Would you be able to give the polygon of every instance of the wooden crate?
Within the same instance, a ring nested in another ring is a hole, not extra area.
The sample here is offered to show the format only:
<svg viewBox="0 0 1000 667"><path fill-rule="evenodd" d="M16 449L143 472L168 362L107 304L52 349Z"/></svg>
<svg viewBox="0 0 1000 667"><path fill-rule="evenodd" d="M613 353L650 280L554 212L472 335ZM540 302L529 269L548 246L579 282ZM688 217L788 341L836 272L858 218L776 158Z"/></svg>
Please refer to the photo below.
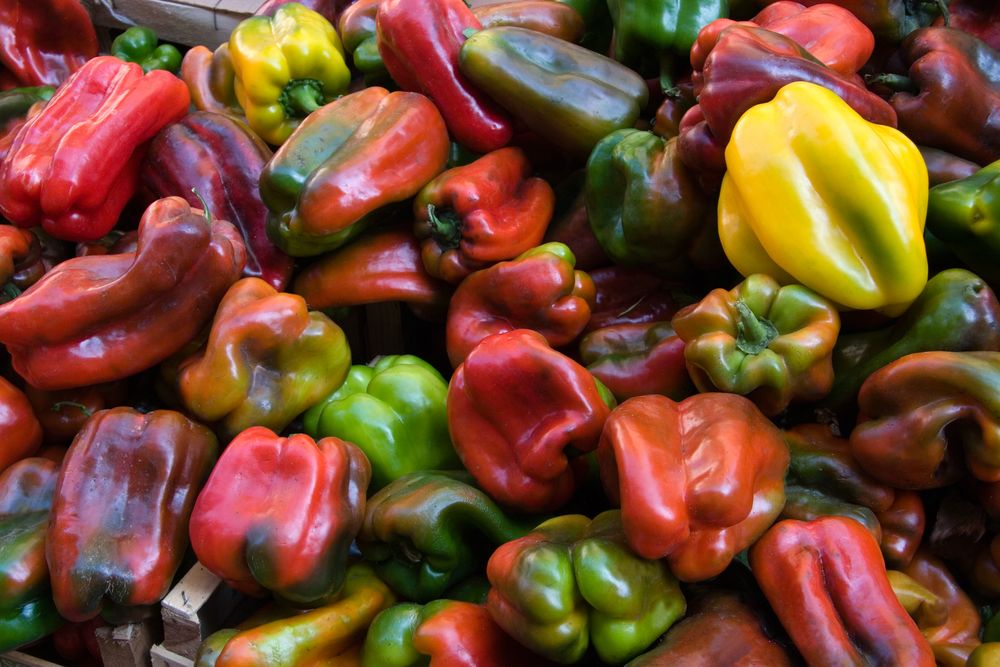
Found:
<svg viewBox="0 0 1000 667"><path fill-rule="evenodd" d="M263 4L265 0L84 0L97 27L124 29L136 24L152 28L162 40L190 46L204 45L214 50L217 46L228 40L231 32L240 21L252 15Z"/></svg>
<svg viewBox="0 0 1000 667"><path fill-rule="evenodd" d="M10 651L0 655L0 667L62 667L61 665L42 658L37 657L21 651Z"/></svg>
<svg viewBox="0 0 1000 667"><path fill-rule="evenodd" d="M223 628L225 622L246 598L230 587L200 564L196 563L161 602L163 633L162 643L154 652L153 658L160 665L175 665L178 659L193 661L203 639L217 630Z"/></svg>

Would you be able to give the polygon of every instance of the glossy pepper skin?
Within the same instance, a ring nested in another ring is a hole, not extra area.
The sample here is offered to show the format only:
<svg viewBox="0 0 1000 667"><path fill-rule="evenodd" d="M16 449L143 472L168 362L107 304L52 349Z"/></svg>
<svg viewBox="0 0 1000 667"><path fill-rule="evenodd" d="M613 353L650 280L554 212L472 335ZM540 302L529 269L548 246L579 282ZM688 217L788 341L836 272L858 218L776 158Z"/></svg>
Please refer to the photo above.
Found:
<svg viewBox="0 0 1000 667"><path fill-rule="evenodd" d="M987 164L1000 159L1000 121L994 111L1000 103L1000 54L979 39L961 30L943 27L917 29L900 44L900 53L909 67L909 78L917 92L901 91L893 94L890 101L898 116L900 129L917 143L946 150L954 154L981 164Z"/></svg>
<svg viewBox="0 0 1000 667"><path fill-rule="evenodd" d="M607 135L596 144L587 162L585 187L587 211L591 229L607 256L617 264L647 266L660 271L677 271L679 265L705 269L721 266L723 262L711 201L700 188L694 174L682 163L676 139L666 140L649 132L632 129L621 129Z"/></svg>
<svg viewBox="0 0 1000 667"><path fill-rule="evenodd" d="M893 504L886 510L875 513L883 533L879 544L888 567L902 567L910 562L922 542L926 525L926 518L922 500L918 492L896 489Z"/></svg>
<svg viewBox="0 0 1000 667"><path fill-rule="evenodd" d="M519 329L530 329L541 333L553 348L569 344L582 332L590 317L591 307L595 300L595 288L589 276L584 272L575 270L575 258L567 246L557 243L547 243L527 251L512 260L499 263L470 275L461 282L451 299L446 327L447 352L453 367L460 365L478 343L489 335Z"/></svg>
<svg viewBox="0 0 1000 667"><path fill-rule="evenodd" d="M908 354L934 350L959 352L966 351L1000 351L1000 305L993 291L980 277L963 269L948 269L932 276L915 302L890 326L867 332L842 333L838 339L833 356L835 379L833 387L823 404L835 410L854 404L861 386L865 379L880 368Z"/></svg>
<svg viewBox="0 0 1000 667"><path fill-rule="evenodd" d="M95 413L75 439L62 464L55 492L46 539L46 556L52 578L53 595L60 614L70 621L83 621L125 607L155 605L167 593L188 543L188 521L196 498L217 457L218 444L214 435L205 427L173 411L159 410L144 414L125 406ZM140 536L136 534L137 526L147 527Z"/></svg>
<svg viewBox="0 0 1000 667"><path fill-rule="evenodd" d="M565 664L579 661L591 643L602 661L613 663L623 662L642 652L685 612L685 600L676 581L663 561L642 559L630 550L623 535L621 517L617 511L606 511L592 520L580 515L566 515L545 521L525 537L504 544L495 551L486 567L491 586L486 605L494 620L516 640L544 658Z"/></svg>
<svg viewBox="0 0 1000 667"><path fill-rule="evenodd" d="M86 241L100 238L109 232L136 188L143 145L162 128L186 115L190 98L186 86L172 74L157 70L144 75L140 66L107 56L92 58L67 81L39 113L30 118L18 132L0 169L0 212L17 226L28 227L40 224L47 233L63 240Z"/></svg>
<svg viewBox="0 0 1000 667"><path fill-rule="evenodd" d="M181 65L182 58L178 49L170 44L158 44L157 34L152 29L141 26L132 26L116 37L111 46L111 55L125 61L139 64L146 73L156 69L161 69L174 73L178 71Z"/></svg>
<svg viewBox="0 0 1000 667"><path fill-rule="evenodd" d="M581 339L579 350L581 359L589 371L609 389L618 401L647 394L661 394L679 401L695 392L684 359L684 342L674 331L669 322L623 323L610 325L589 333Z"/></svg>
<svg viewBox="0 0 1000 667"><path fill-rule="evenodd" d="M0 377L0 431L3 435L2 445L0 445L0 473L20 460L33 455L40 449L42 442L42 428L33 411L31 403L21 390L4 378Z"/></svg>
<svg viewBox="0 0 1000 667"><path fill-rule="evenodd" d="M843 517L826 517L809 522L786 520L775 525L751 547L749 557L754 576L796 646L810 665L911 665L915 667L934 667L935 660L930 646L893 594L877 543L859 522Z"/></svg>
<svg viewBox="0 0 1000 667"><path fill-rule="evenodd" d="M928 202L927 229L961 259L963 263L985 279L992 285L1000 286L1000 271L995 260L1000 254L1000 159L988 165L969 177L931 187Z"/></svg>
<svg viewBox="0 0 1000 667"><path fill-rule="evenodd" d="M179 195L195 208L206 204L213 217L231 222L241 233L247 253L243 276L261 278L278 290L283 289L291 277L293 261L266 236L268 210L261 199L258 184L262 172L272 155L270 149L242 122L228 115L210 112L195 112L163 129L152 141L141 167L141 179L144 190L155 198Z"/></svg>
<svg viewBox="0 0 1000 667"><path fill-rule="evenodd" d="M240 433L225 449L194 505L189 530L193 549L204 566L238 590L257 596L272 591L280 598L298 606L317 606L340 590L344 580L348 549L360 527L365 510L365 494L372 470L360 448L333 437L316 441L300 433L284 439L265 427L255 426Z"/></svg>
<svg viewBox="0 0 1000 667"><path fill-rule="evenodd" d="M192 104L196 110L222 113L243 118L243 111L235 97L235 76L228 43L222 43L214 52L201 45L190 48L185 54L181 64L179 75L188 87Z"/></svg>
<svg viewBox="0 0 1000 667"><path fill-rule="evenodd" d="M259 278L243 278L230 288L218 306L205 348L181 362L178 372L179 393L187 410L204 423L218 423L219 430L226 440L252 426L263 426L280 432L297 416L322 400L342 384L350 367L351 355L344 331L323 313L309 310L302 296L277 291Z"/></svg>
<svg viewBox="0 0 1000 667"><path fill-rule="evenodd" d="M235 74L234 93L246 115L248 124L262 138L272 145L280 145L292 134L301 119L337 97L346 90L350 81L350 73L344 60L343 48L333 26L319 14L298 3L287 3L278 8L272 17L256 16L243 20L230 34L229 49Z"/></svg>
<svg viewBox="0 0 1000 667"><path fill-rule="evenodd" d="M531 166L524 152L520 148L508 147L492 152L467 165L452 168L438 175L418 193L413 205L415 235L421 240L421 253L424 265L430 275L456 284L471 273L499 261L512 259L540 244L553 213L555 198L552 188L543 179L531 176Z"/></svg>
<svg viewBox="0 0 1000 667"><path fill-rule="evenodd" d="M61 389L85 386L121 379L156 365L179 350L210 320L221 297L242 271L245 253L239 234L227 221L210 222L178 197L157 200L145 212L139 225L139 245L136 252L70 259L58 265L20 297L0 307L0 342L6 344L19 374L39 389Z"/></svg>
<svg viewBox="0 0 1000 667"><path fill-rule="evenodd" d="M784 86L770 103L759 104L742 116L725 151L727 167L719 200L719 234L727 257L742 274L766 273L782 284L799 283L846 309L881 309L890 315L900 313L919 295L927 281L928 268L922 230L927 206L927 172L919 152L909 139L895 129L866 121L835 93L816 84L801 81ZM824 165L836 164L838 169L818 172L814 168L820 158ZM822 206L816 202L816 192L824 192Z"/></svg>
<svg viewBox="0 0 1000 667"><path fill-rule="evenodd" d="M126 404L128 388L127 382L113 382L103 384L58 391L46 391L29 386L25 386L25 395L31 404L43 431L43 445L68 445L82 428L89 417L100 410Z"/></svg>
<svg viewBox="0 0 1000 667"><path fill-rule="evenodd" d="M376 30L376 19L380 0L358 0L348 6L339 17L337 27L346 53L350 54L353 67L365 76L366 82L371 78L389 77L379 51Z"/></svg>
<svg viewBox="0 0 1000 667"><path fill-rule="evenodd" d="M98 43L96 32L86 7L77 0L4 0L0 5L0 64L24 86L58 86L88 61L98 55Z"/></svg>
<svg viewBox="0 0 1000 667"><path fill-rule="evenodd" d="M448 391L447 382L430 364L412 355L387 355L379 358L371 365L353 365L342 385L307 411L303 417L305 431L314 437L336 437L357 444L371 462L372 472L371 489L375 491L405 474L422 470L456 469L458 461L449 437L445 401Z"/></svg>
<svg viewBox="0 0 1000 667"><path fill-rule="evenodd" d="M24 117L32 106L39 102L45 102L51 99L55 92L55 88L51 86L36 86L11 89L0 92L0 125L5 125L16 119Z"/></svg>
<svg viewBox="0 0 1000 667"><path fill-rule="evenodd" d="M479 31L464 41L459 56L459 68L471 82L486 92L527 127L546 141L575 155L586 155L608 132L633 126L648 97L648 90L643 80L633 71L607 57L561 39L525 28L502 26Z"/></svg>
<svg viewBox="0 0 1000 667"><path fill-rule="evenodd" d="M483 492L469 484L466 476L455 473L428 471L411 473L393 481L370 498L357 543L364 557L373 563L377 573L401 598L425 603L443 596L448 589L473 574L484 564L487 554L496 546L524 536L534 525L533 521L511 519Z"/></svg>
<svg viewBox="0 0 1000 667"><path fill-rule="evenodd" d="M0 650L6 651L30 643L52 632L65 622L57 612L51 597L48 569L45 556L45 537L51 504L59 470L58 464L45 458L25 458L0 473Z"/></svg>
<svg viewBox="0 0 1000 667"><path fill-rule="evenodd" d="M905 37L922 26L930 24L940 12L939 7L932 2L923 2L919 0L833 0L832 3L848 10L867 26L868 26L879 40L889 43L898 43ZM831 0L802 0L802 4L809 6L824 4Z"/></svg>
<svg viewBox="0 0 1000 667"><path fill-rule="evenodd" d="M324 665L352 664L352 662L338 663L338 657L364 638L366 630L378 613L395 603L395 597L386 585L378 579L368 564L353 564L347 569L343 588L337 599L322 607L292 617L277 620L237 633L227 641L215 662L215 667L250 667L267 664L293 665L301 667L317 667Z"/></svg>
<svg viewBox="0 0 1000 667"><path fill-rule="evenodd" d="M682 309L671 319L671 325L685 344L684 353L689 373L699 391L724 391L748 396L767 415L779 414L793 401L813 401L826 396L834 380L832 354L840 329L840 318L834 305L811 290L800 285L781 286L771 276L755 273L731 290L715 289L700 301Z"/></svg>
<svg viewBox="0 0 1000 667"><path fill-rule="evenodd" d="M570 498L582 473L568 459L566 449L582 454L595 450L604 423L610 411L602 389L585 368L550 347L542 335L532 330L518 329L484 338L453 373L447 395L448 426L457 453L480 487L500 504L531 514L556 510Z"/></svg>
<svg viewBox="0 0 1000 667"><path fill-rule="evenodd" d="M711 22L727 15L729 3L725 0L669 0L665 1L633 0L609 0L608 5L614 27L614 59L636 69L640 69L651 60L655 62L665 56L687 56L700 31Z"/></svg>
<svg viewBox="0 0 1000 667"><path fill-rule="evenodd" d="M508 144L513 135L512 124L508 115L468 73L460 69L460 55L466 30L480 30L482 26L469 7L460 0L381 0L377 14L377 39L378 49L387 70L403 90L419 92L427 95L441 112L450 135L460 144L478 153L488 153Z"/></svg>
<svg viewBox="0 0 1000 667"><path fill-rule="evenodd" d="M510 0L471 8L473 12L484 28L503 26L520 27L551 35L570 42L579 43L584 36L586 28L585 22L580 12L571 3L553 2L546 0Z"/></svg>
<svg viewBox="0 0 1000 667"><path fill-rule="evenodd" d="M784 478L790 456L778 430L748 399L732 394L698 394L677 403L663 396L642 396L626 400L612 412L605 425L597 452L603 486L613 504L620 504L624 529L629 546L643 558L666 558L674 575L683 581L700 581L720 574L738 553L754 542L777 518L785 499Z"/></svg>
<svg viewBox="0 0 1000 667"><path fill-rule="evenodd" d="M950 27L959 29L974 35L985 42L994 49L1000 49L1000 7L987 0L951 0L948 4L949 23ZM933 25L940 25L944 24L943 17L936 18Z"/></svg>
<svg viewBox="0 0 1000 667"><path fill-rule="evenodd" d="M292 256L316 255L339 247L355 236L387 206L413 196L445 167L449 148L448 135L441 115L429 99L417 93L389 92L383 88L370 87L334 101L308 117L268 163L261 176L261 195L272 213L268 233L272 240Z"/></svg>
<svg viewBox="0 0 1000 667"><path fill-rule="evenodd" d="M862 416L850 437L852 453L870 474L899 488L914 489L937 488L957 481L967 468L976 479L992 484L1000 481L1000 352L922 352L907 355L873 373L862 386L858 398Z"/></svg>

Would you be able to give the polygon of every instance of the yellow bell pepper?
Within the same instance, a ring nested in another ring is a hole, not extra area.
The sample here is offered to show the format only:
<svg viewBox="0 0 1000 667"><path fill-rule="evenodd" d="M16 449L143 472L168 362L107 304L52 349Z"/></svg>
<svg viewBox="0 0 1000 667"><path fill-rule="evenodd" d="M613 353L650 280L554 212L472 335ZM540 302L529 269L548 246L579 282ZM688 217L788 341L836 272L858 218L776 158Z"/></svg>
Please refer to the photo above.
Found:
<svg viewBox="0 0 1000 667"><path fill-rule="evenodd" d="M230 35L229 47L235 75L234 90L251 128L269 144L278 145L284 142L305 116L342 94L350 84L350 72L345 62L343 47L332 25L321 15L298 3L288 3L280 7L272 17L256 16L243 20Z"/></svg>
<svg viewBox="0 0 1000 667"><path fill-rule="evenodd" d="M727 170L721 189L718 210L720 239L728 259L744 275L767 273L783 284L800 283L836 303L842 309L877 309L890 315L898 314L921 293L929 271L923 236L928 196L928 172L916 146L898 130L866 121L832 91L812 83L798 82L784 86L771 102L754 106L739 119L725 153Z"/></svg>

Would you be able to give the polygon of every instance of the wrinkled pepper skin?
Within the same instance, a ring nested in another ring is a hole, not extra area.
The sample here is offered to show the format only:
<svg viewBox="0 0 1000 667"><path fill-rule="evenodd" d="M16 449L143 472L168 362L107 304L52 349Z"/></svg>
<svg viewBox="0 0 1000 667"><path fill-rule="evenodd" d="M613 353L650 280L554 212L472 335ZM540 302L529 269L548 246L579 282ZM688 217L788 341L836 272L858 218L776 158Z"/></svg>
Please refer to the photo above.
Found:
<svg viewBox="0 0 1000 667"><path fill-rule="evenodd" d="M0 446L0 473L18 461L34 455L41 448L43 432L41 425L34 413L30 402L23 392L3 377L0 377L0 432L3 436Z"/></svg>
<svg viewBox="0 0 1000 667"><path fill-rule="evenodd" d="M291 667L333 667L352 664L357 665L356 661L339 662L339 657L364 638L365 632L378 613L392 605L396 600L389 588L377 578L368 564L355 564L348 567L343 588L337 599L327 605L293 617L273 621L235 634L225 645L215 662L215 667L251 667L270 664Z"/></svg>
<svg viewBox="0 0 1000 667"><path fill-rule="evenodd" d="M642 652L684 613L686 604L677 582L663 560L644 560L630 550L624 538L620 513L608 510L591 520L581 515L567 515L545 521L525 537L504 544L495 551L487 565L487 576L492 586L487 599L487 607L494 620L517 641L543 657L559 663L570 664L580 659L591 644L604 662L621 663Z"/></svg>
<svg viewBox="0 0 1000 667"><path fill-rule="evenodd" d="M589 276L584 272L575 270L575 257L564 244L548 243L527 251L510 261L499 263L470 275L460 283L451 299L446 326L447 353L454 368L462 363L477 344L489 335L520 329L530 329L541 333L551 347L561 347L575 340L587 324L595 298L595 288Z"/></svg>
<svg viewBox="0 0 1000 667"><path fill-rule="evenodd" d="M928 198L927 228L970 268L992 285L1000 286L1000 269L996 260L1000 255L1000 160L988 165L971 176L932 187Z"/></svg>
<svg viewBox="0 0 1000 667"><path fill-rule="evenodd" d="M86 7L77 0L4 0L0 5L0 65L12 74L23 86L58 86L88 61L98 55L98 42L96 32Z"/></svg>
<svg viewBox="0 0 1000 667"><path fill-rule="evenodd" d="M601 138L613 131L633 126L648 99L648 90L644 81L632 70L598 53L549 35L518 27L500 26L479 31L466 40L459 55L459 68L469 80L496 100L516 118L545 141L579 156L588 154Z"/></svg>
<svg viewBox="0 0 1000 667"><path fill-rule="evenodd" d="M375 360L371 366L353 365L342 385L307 411L303 418L305 431L314 437L337 437L356 444L365 454L372 464L371 490L376 491L395 479L415 471L458 468L458 460L449 437L445 401L448 391L447 381L430 364L412 355L386 355Z"/></svg>
<svg viewBox="0 0 1000 667"><path fill-rule="evenodd" d="M838 339L833 356L835 379L833 387L823 404L837 411L854 403L864 380L880 368L908 354L935 350L959 352L970 351L1000 351L1000 303L992 290L981 278L963 269L948 269L937 274L930 279L918 298L891 326L868 332L842 333Z"/></svg>
<svg viewBox="0 0 1000 667"><path fill-rule="evenodd" d="M109 233L136 188L143 145L162 128L186 115L190 99L186 85L174 76L160 69L144 75L141 67L106 55L91 59L65 83L39 113L31 117L18 132L0 168L0 213L20 227L42 226L45 231L56 238L73 241L92 241Z"/></svg>
<svg viewBox="0 0 1000 667"><path fill-rule="evenodd" d="M628 662L627 667L712 667L724 665L747 667L759 666L780 667L791 667L793 663L784 649L764 633L761 621L751 608L742 602L736 594L716 591L693 603L685 618L670 628L660 643L654 649Z"/></svg>
<svg viewBox="0 0 1000 667"><path fill-rule="evenodd" d="M780 286L771 276L755 273L731 290L715 289L700 301L682 309L671 319L671 325L685 344L684 352L688 370L699 392L722 391L748 396L767 415L779 414L793 401L814 401L828 394L834 380L832 354L840 329L840 319L834 304L801 285Z"/></svg>
<svg viewBox="0 0 1000 667"><path fill-rule="evenodd" d="M179 50L171 44L158 44L157 34L152 29L141 26L132 26L116 37L111 46L111 55L125 61L139 64L146 73L156 69L160 69L175 73L179 70L182 60Z"/></svg>
<svg viewBox="0 0 1000 667"><path fill-rule="evenodd" d="M234 93L246 115L249 126L263 139L273 145L281 145L295 130L301 119L344 92L350 83L350 73L344 60L343 48L333 26L321 15L298 3L287 3L278 8L272 17L254 16L239 23L230 35L229 49L234 71Z"/></svg>
<svg viewBox="0 0 1000 667"><path fill-rule="evenodd" d="M194 46L186 52L182 61L179 75L188 87L192 104L196 110L216 112L243 118L243 111L235 97L235 74L230 56L228 43L223 43L214 52L203 46Z"/></svg>
<svg viewBox="0 0 1000 667"><path fill-rule="evenodd" d="M651 133L633 129L621 129L607 135L596 144L587 162L586 203L591 229L607 256L616 263L627 265L645 265L661 271L677 270L678 265L707 269L724 265L711 203L681 159L676 139L666 140Z"/></svg>
<svg viewBox="0 0 1000 667"><path fill-rule="evenodd" d="M186 409L204 423L216 423L225 441L252 426L263 426L280 432L297 416L322 400L342 384L350 367L351 355L344 331L322 312L309 311L302 296L280 292L258 278L244 278L233 285L219 303L205 348L182 362L178 372L179 393Z"/></svg>
<svg viewBox="0 0 1000 667"><path fill-rule="evenodd" d="M984 165L1000 159L1000 121L994 111L1000 103L1000 54L972 35L953 28L932 27L917 30L907 36L900 46L901 57L909 66L909 79L917 92L904 90L893 94L889 101L897 113L900 129L917 143L942 149L962 157Z"/></svg>
<svg viewBox="0 0 1000 667"><path fill-rule="evenodd" d="M240 277L246 252L238 233L228 221L209 222L179 197L156 200L145 212L139 226L139 248L133 253L73 258L57 266L17 299L0 306L0 341L7 345L17 372L33 386L42 389L66 389L122 379L153 366L169 357L190 341L211 318L225 291Z"/></svg>
<svg viewBox="0 0 1000 667"><path fill-rule="evenodd" d="M754 576L781 622L808 664L820 667L830 665L906 665L916 667L934 667L935 661L931 648L893 593L877 543L859 522L843 517L826 517L809 522L787 520L779 522L751 547L749 557Z"/></svg>
<svg viewBox="0 0 1000 667"><path fill-rule="evenodd" d="M521 27L550 35L569 42L578 43L583 39L586 28L584 20L578 10L568 3L545 0L509 0L472 8L473 13L480 22L484 29L501 26Z"/></svg>
<svg viewBox="0 0 1000 667"><path fill-rule="evenodd" d="M419 92L428 96L440 111L448 128L448 133L460 144L478 153L487 153L508 145L513 135L512 123L507 113L491 97L491 92L481 86L466 72L460 69L460 54L467 30L480 30L482 26L469 7L460 0L381 0L377 14L377 48L392 79L404 90Z"/></svg>
<svg viewBox="0 0 1000 667"><path fill-rule="evenodd" d="M834 92L815 84L802 81L783 86L773 101L756 106L741 117L725 150L727 168L719 200L719 234L727 257L742 274L766 273L782 284L799 283L846 309L881 309L890 315L899 314L919 296L927 281L928 266L923 237L928 192L926 167L914 144L896 129L866 121ZM817 172L818 159L825 165L838 164L835 170ZM823 204L816 203L817 191L823 191Z"/></svg>
<svg viewBox="0 0 1000 667"><path fill-rule="evenodd" d="M268 429L260 426L246 429L227 446L198 497L192 513L189 532L192 546L201 563L235 589L258 596L270 591L282 599L298 606L318 606L338 592L343 584L349 546L361 526L371 468L361 450L349 442L329 437L316 441L300 433L284 439Z"/></svg>
<svg viewBox="0 0 1000 667"><path fill-rule="evenodd" d="M612 325L590 332L580 340L579 354L588 371L606 386L618 401L649 394L660 394L678 401L696 392L688 373L684 356L684 342L675 333L669 322L646 323L624 323Z"/></svg>
<svg viewBox="0 0 1000 667"><path fill-rule="evenodd" d="M383 88L371 87L338 99L309 116L267 164L260 178L262 198L271 211L268 234L285 252L295 256L315 255L337 248L355 236L385 207L413 196L445 167L449 149L448 135L441 115L430 100L417 93L389 92Z"/></svg>
<svg viewBox="0 0 1000 667"><path fill-rule="evenodd" d="M426 272L421 257L420 247L409 224L402 224L372 232L307 266L296 274L293 291L304 297L311 308L321 309L397 301L405 302L417 312L428 317L442 316L447 311L451 289L449 284L432 277Z"/></svg>
<svg viewBox="0 0 1000 667"><path fill-rule="evenodd" d="M45 537L51 504L59 470L59 465L45 458L25 458L0 473L0 650L7 651L39 639L53 631L65 622L56 611L50 592L49 574L45 556Z"/></svg>
<svg viewBox="0 0 1000 667"><path fill-rule="evenodd" d="M464 475L430 471L412 473L393 481L370 498L357 544L366 560L371 561L380 577L403 599L427 602L443 596L448 589L476 572L485 562L487 554L496 546L524 536L535 524L531 521L517 521L510 518L483 492L467 483Z"/></svg>
<svg viewBox="0 0 1000 667"><path fill-rule="evenodd" d="M583 472L570 463L566 449L583 455L596 449L602 428L610 411L602 390L584 367L551 348L541 334L530 330L518 329L484 338L454 372L448 389L447 408L449 430L457 453L480 487L500 504L528 513L553 512L569 500Z"/></svg>
<svg viewBox="0 0 1000 667"><path fill-rule="evenodd" d="M512 259L540 244L553 213L555 198L553 190L544 179L531 176L531 167L524 152L520 148L506 147L488 154L469 164L450 169L437 176L420 191L413 203L414 231L421 244L421 252L424 265L430 275L457 284L471 273L499 261Z"/></svg>
<svg viewBox="0 0 1000 667"><path fill-rule="evenodd" d="M967 468L976 479L990 483L1000 482L1000 352L922 352L907 355L875 372L862 385L858 399L862 416L850 437L852 453L870 474L899 488L920 490L941 487L957 481Z"/></svg>
<svg viewBox="0 0 1000 667"><path fill-rule="evenodd" d="M262 172L272 155L270 149L243 122L219 113L195 112L162 130L151 143L141 167L141 179L144 189L155 198L181 196L193 207L207 206L212 216L232 223L241 233L247 253L243 276L261 278L279 291L285 287L292 274L292 260L267 237L268 210L261 199L258 184Z"/></svg>
<svg viewBox="0 0 1000 667"><path fill-rule="evenodd" d="M96 413L76 437L63 462L55 492L46 539L46 557L52 577L53 596L60 615L71 621L83 621L123 606L134 607L156 604L168 591L188 544L188 521L197 496L217 457L218 442L210 430L174 411L159 410L144 414L131 408L120 407ZM138 526L146 527L142 535L135 534Z"/></svg>
<svg viewBox="0 0 1000 667"><path fill-rule="evenodd" d="M892 506L886 510L875 513L882 530L880 545L887 566L897 568L906 566L914 556L923 539L926 522L925 512L920 495L915 491L896 490Z"/></svg>
<svg viewBox="0 0 1000 667"><path fill-rule="evenodd" d="M650 59L655 62L665 56L687 56L700 31L711 22L727 15L728 11L728 0L671 0L651 2L647 0L609 0L608 4L615 32L614 43L614 59L637 70Z"/></svg>
<svg viewBox="0 0 1000 667"><path fill-rule="evenodd" d="M620 504L625 533L630 547L643 558L666 558L675 576L686 582L706 580L721 573L738 553L752 544L777 518L785 499L784 476L789 463L788 451L777 428L747 399L733 394L698 394L678 403L662 396L640 396L621 403L607 420L597 452L602 482L612 503Z"/></svg>

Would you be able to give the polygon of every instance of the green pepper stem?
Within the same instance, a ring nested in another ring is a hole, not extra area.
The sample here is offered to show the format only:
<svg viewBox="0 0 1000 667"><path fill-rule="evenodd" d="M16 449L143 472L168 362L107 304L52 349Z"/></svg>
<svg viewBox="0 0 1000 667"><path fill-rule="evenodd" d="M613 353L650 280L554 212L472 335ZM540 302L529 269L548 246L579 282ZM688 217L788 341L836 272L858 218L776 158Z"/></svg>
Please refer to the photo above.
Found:
<svg viewBox="0 0 1000 667"><path fill-rule="evenodd" d="M461 219L452 211L447 209L442 212L437 212L434 204L428 204L427 209L431 236L442 248L451 249L459 247L461 240Z"/></svg>
<svg viewBox="0 0 1000 667"><path fill-rule="evenodd" d="M880 74L878 75L865 75L865 81L867 85L874 86L882 85L889 88L897 92L908 92L912 94L918 93L919 89L912 79L904 75L892 74Z"/></svg>
<svg viewBox="0 0 1000 667"><path fill-rule="evenodd" d="M767 348L771 341L779 335L775 326L765 318L759 317L740 299L735 304L735 308L740 318L736 324L737 334L736 347L744 353L753 355L758 354Z"/></svg>
<svg viewBox="0 0 1000 667"><path fill-rule="evenodd" d="M5 283L0 290L0 303L5 303L14 299L22 293L22 290L12 283Z"/></svg>
<svg viewBox="0 0 1000 667"><path fill-rule="evenodd" d="M87 406L81 403L73 401L60 401L53 404L50 409L55 412L60 412L63 407L75 407L82 411L86 417L90 417L94 414Z"/></svg>
<svg viewBox="0 0 1000 667"><path fill-rule="evenodd" d="M950 27L950 12L946 0L925 0L924 4L936 6L939 14L942 18L945 27Z"/></svg>
<svg viewBox="0 0 1000 667"><path fill-rule="evenodd" d="M199 200L203 208L203 214L206 220L211 223L212 221L212 216L207 202L197 189L193 187L191 190Z"/></svg>
<svg viewBox="0 0 1000 667"><path fill-rule="evenodd" d="M310 79L294 80L286 85L279 98L279 102L289 116L301 118L307 116L321 107L323 102L322 85L319 81Z"/></svg>
<svg viewBox="0 0 1000 667"><path fill-rule="evenodd" d="M662 53L659 59L659 83L662 91L666 93L675 87L673 77L673 70L674 60L672 54Z"/></svg>

